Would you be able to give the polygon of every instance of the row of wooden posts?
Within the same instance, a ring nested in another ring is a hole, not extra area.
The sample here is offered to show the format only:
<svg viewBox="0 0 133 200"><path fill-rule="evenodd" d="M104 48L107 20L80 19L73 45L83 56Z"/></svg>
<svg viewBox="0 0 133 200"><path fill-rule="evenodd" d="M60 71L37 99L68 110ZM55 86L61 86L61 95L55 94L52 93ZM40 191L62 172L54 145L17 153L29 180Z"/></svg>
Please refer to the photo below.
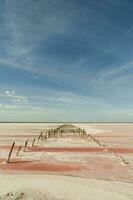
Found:
<svg viewBox="0 0 133 200"><path fill-rule="evenodd" d="M105 148L105 151L108 151L112 153L118 158L120 159L123 164L129 164L129 163L124 157L120 155L112 148L107 147L106 145L102 143L97 139L93 136L89 134L86 133L84 129L83 133L85 133L81 136L84 137L84 135L87 139L89 137L91 139L97 144L100 146Z"/></svg>
<svg viewBox="0 0 133 200"><path fill-rule="evenodd" d="M108 151L112 153L118 158L123 162L121 163L128 164L130 163L126 161L123 157L123 156L120 155L116 153L116 152L113 148L109 148L104 144L102 143L97 139L93 136L89 134L88 135L84 129L76 128L78 129L73 130L73 133L76 133L78 137L83 138L89 138L93 140L94 142L100 146L105 148L105 151ZM51 129L44 134L44 133L42 130L38 137L33 139L32 144L32 148L35 144L35 140L38 144L39 140L44 141L45 141L49 138L53 138L62 137L63 135L63 125L55 129ZM17 151L16 156L20 155L19 154L19 153L22 149L23 147L23 152L25 152L27 148L28 142L28 140L26 140L24 145L24 149L23 146L19 146L18 150ZM15 142L14 141L9 152L7 161L8 163L10 162L12 153L15 146Z"/></svg>
<svg viewBox="0 0 133 200"><path fill-rule="evenodd" d="M17 151L16 156L19 156L19 153L22 149L23 147L23 152L25 152L27 148L28 142L28 140L26 140L24 145L24 149L23 146L19 146L19 147ZM8 163L10 163L11 157L13 151L15 146L15 142L13 142L10 150L8 155L7 162ZM34 139L35 139L35 138L34 137Z"/></svg>
<svg viewBox="0 0 133 200"><path fill-rule="evenodd" d="M37 142L38 144L39 140L43 141L45 140L45 142L48 138L52 137L55 137L56 135L55 136L56 130L55 128L55 130L51 129L46 133L45 132L45 136L43 131L42 130L38 137L33 139L32 142L31 146L33 147L35 146L35 142ZM23 153L24 151L25 153L28 146L28 140L26 140L24 144L24 148L22 145L19 146L17 151L16 156L19 156L19 152L23 149ZM7 160L7 163L10 163L11 159L11 156L15 147L15 142L13 142L10 149Z"/></svg>
<svg viewBox="0 0 133 200"><path fill-rule="evenodd" d="M55 129L52 129L48 130L44 135L44 133L42 130L38 137L33 139L32 143L32 147L34 147L35 143L36 140L37 144L40 140L43 141L45 141L49 138L56 138L60 136L62 137L63 131L61 128L63 127L61 126ZM25 152L27 148L28 144L28 140L26 140L24 144L24 148L23 146L19 146L18 150L17 151L16 156L19 156L19 152L23 149L23 152ZM13 142L10 149L7 160L7 161L5 162L10 163L11 159L11 156L15 147L15 142Z"/></svg>

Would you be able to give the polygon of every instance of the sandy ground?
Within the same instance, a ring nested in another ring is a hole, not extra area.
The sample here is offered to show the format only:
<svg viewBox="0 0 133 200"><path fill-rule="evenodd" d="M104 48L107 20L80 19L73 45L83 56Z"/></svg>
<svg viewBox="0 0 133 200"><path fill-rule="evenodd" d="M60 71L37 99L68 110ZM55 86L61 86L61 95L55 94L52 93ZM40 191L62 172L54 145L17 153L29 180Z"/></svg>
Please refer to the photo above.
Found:
<svg viewBox="0 0 133 200"><path fill-rule="evenodd" d="M1 188L0 186L1 199L0 197L1 200L10 199L25 199L29 200L33 199L36 200L40 199L55 200L89 200L87 199L96 200L107 200L105 199L112 200L112 199L119 200L132 200L133 198L132 190L132 186L130 183L114 181L103 181L88 179L76 178L72 177L44 175L36 175L32 176L30 175L26 175L22 176L18 175L14 176L8 175L6 176L1 176L0 182Z"/></svg>
<svg viewBox="0 0 133 200"><path fill-rule="evenodd" d="M34 138L38 136L42 130L45 130L53 128L57 128L60 124L53 123L27 124L7 124L1 123L0 128L0 200L13 200L26 199L31 200L38 199L68 199L90 199L88 198L100 200L111 199L133 199L133 123L113 123L88 123L84 123L74 124L74 125L86 130L87 133L90 134L102 144L101 146L96 142L90 138L79 138L76 134L74 137L71 133L62 137L48 139L47 141L40 141L35 143L34 147L31 145ZM10 163L6 162L11 145L14 140L16 142L11 159ZM21 151L18 156L16 155L18 148L20 145L24 146L24 142L28 139L28 146L25 152ZM127 164L124 164L122 159L123 157Z"/></svg>

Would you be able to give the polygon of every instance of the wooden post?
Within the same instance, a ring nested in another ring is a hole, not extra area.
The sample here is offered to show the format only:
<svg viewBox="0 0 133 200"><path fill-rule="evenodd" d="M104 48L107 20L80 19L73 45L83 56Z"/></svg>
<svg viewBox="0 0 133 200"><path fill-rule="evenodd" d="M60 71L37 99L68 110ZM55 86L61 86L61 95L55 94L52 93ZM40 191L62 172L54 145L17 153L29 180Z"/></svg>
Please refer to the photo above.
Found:
<svg viewBox="0 0 133 200"><path fill-rule="evenodd" d="M19 146L16 156L18 156L20 151L22 147L23 146Z"/></svg>
<svg viewBox="0 0 133 200"><path fill-rule="evenodd" d="M47 134L48 140L50 137L49 131L48 130Z"/></svg>
<svg viewBox="0 0 133 200"><path fill-rule="evenodd" d="M32 147L33 147L36 139L34 138L32 142Z"/></svg>
<svg viewBox="0 0 133 200"><path fill-rule="evenodd" d="M23 151L25 152L27 147L28 141L27 139L24 146L24 150Z"/></svg>
<svg viewBox="0 0 133 200"><path fill-rule="evenodd" d="M121 156L119 156L123 164L129 164L129 162L128 162Z"/></svg>
<svg viewBox="0 0 133 200"><path fill-rule="evenodd" d="M14 148L15 144L15 143L14 141L9 152L8 158L7 161L9 163L11 158L12 152Z"/></svg>
<svg viewBox="0 0 133 200"><path fill-rule="evenodd" d="M57 136L54 134L56 134L54 129L53 134L54 138Z"/></svg>
<svg viewBox="0 0 133 200"><path fill-rule="evenodd" d="M97 142L99 145L99 146L103 146L102 145L98 139Z"/></svg>
<svg viewBox="0 0 133 200"><path fill-rule="evenodd" d="M45 143L47 140L47 136L45 134L44 139Z"/></svg>
<svg viewBox="0 0 133 200"><path fill-rule="evenodd" d="M42 140L43 133L42 131L38 137L38 141L37 141L38 143L41 138Z"/></svg>

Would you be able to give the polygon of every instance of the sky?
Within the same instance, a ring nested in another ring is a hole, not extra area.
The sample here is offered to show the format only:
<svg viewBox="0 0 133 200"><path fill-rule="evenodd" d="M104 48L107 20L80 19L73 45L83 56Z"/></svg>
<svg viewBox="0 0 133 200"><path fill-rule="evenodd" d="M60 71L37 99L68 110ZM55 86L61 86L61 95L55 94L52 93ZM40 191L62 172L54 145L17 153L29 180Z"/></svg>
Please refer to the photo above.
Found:
<svg viewBox="0 0 133 200"><path fill-rule="evenodd" d="M34 0L0 0L0 122L4 121L29 122L61 121L102 122L106 121L115 122L123 122L133 121L133 0Z"/></svg>

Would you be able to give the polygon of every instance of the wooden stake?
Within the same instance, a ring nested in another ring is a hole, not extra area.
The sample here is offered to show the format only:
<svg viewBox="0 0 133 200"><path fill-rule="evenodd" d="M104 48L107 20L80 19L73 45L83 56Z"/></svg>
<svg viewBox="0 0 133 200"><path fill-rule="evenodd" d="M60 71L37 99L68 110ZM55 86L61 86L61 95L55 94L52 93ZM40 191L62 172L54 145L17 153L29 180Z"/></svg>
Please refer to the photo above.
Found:
<svg viewBox="0 0 133 200"><path fill-rule="evenodd" d="M129 162L128 162L121 156L119 156L123 164L129 164Z"/></svg>
<svg viewBox="0 0 133 200"><path fill-rule="evenodd" d="M41 138L42 140L43 133L42 131L38 137L38 141L37 141L38 143Z"/></svg>
<svg viewBox="0 0 133 200"><path fill-rule="evenodd" d="M22 146L19 146L16 156L18 156L20 151L22 148Z"/></svg>
<svg viewBox="0 0 133 200"><path fill-rule="evenodd" d="M24 146L24 150L23 151L25 152L27 147L28 141L27 139Z"/></svg>
<svg viewBox="0 0 133 200"><path fill-rule="evenodd" d="M36 139L34 138L32 143L32 147L33 147Z"/></svg>
<svg viewBox="0 0 133 200"><path fill-rule="evenodd" d="M9 163L11 158L12 152L14 148L15 144L15 143L14 141L9 152L8 158L7 161Z"/></svg>

